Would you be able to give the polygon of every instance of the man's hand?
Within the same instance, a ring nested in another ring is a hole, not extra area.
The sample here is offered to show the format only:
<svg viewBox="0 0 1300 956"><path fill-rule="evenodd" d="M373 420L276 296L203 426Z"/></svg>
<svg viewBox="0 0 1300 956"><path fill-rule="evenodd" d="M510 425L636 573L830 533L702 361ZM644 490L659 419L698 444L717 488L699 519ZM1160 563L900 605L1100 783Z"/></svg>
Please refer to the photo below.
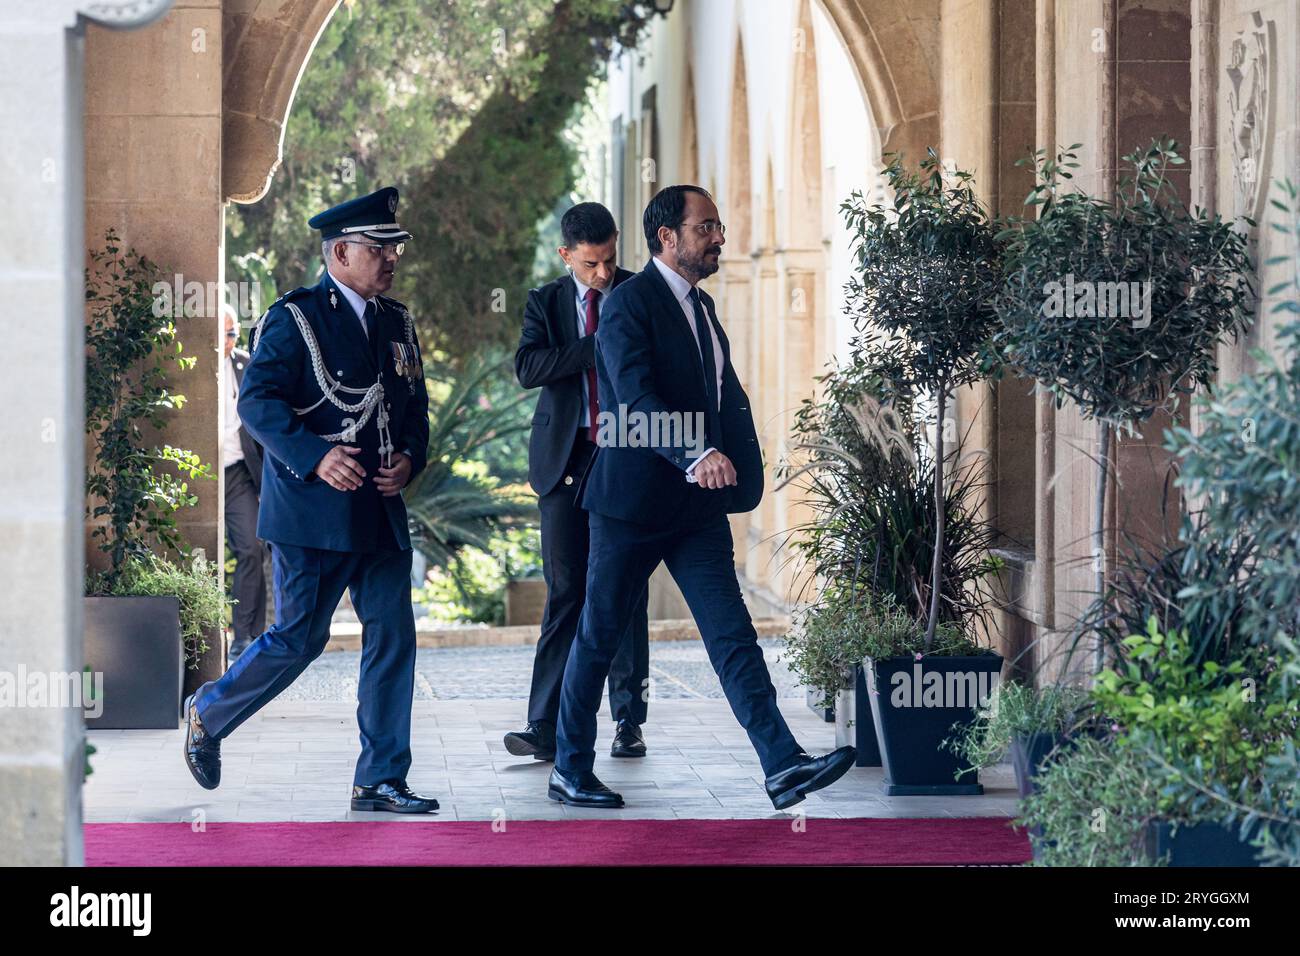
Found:
<svg viewBox="0 0 1300 956"><path fill-rule="evenodd" d="M381 466L378 470L378 476L373 479L384 497L393 496L399 494L409 480L412 469L412 462L410 457L403 453L396 453L391 456L392 466L387 468Z"/></svg>
<svg viewBox="0 0 1300 956"><path fill-rule="evenodd" d="M719 451L715 450L706 455L695 467L692 473L701 487L712 489L721 489L729 485L737 485L737 478L735 468L729 458Z"/></svg>
<svg viewBox="0 0 1300 956"><path fill-rule="evenodd" d="M350 491L359 489L366 474L364 468L352 457L360 453L361 449L357 447L339 445L331 448L316 466L313 472L332 487L340 491Z"/></svg>

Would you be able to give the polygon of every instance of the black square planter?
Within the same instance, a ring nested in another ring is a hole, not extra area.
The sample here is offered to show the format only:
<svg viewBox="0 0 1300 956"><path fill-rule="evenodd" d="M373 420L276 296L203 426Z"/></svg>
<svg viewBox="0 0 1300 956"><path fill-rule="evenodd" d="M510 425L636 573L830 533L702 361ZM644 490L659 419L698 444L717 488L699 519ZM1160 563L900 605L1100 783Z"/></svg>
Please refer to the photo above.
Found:
<svg viewBox="0 0 1300 956"><path fill-rule="evenodd" d="M103 673L102 712L98 718L86 717L87 729L176 729L180 724L181 696L184 664L177 597L127 596L127 597L85 597L85 628L84 661L92 673Z"/></svg>
<svg viewBox="0 0 1300 956"><path fill-rule="evenodd" d="M1018 734L1013 736L1010 747L1010 755L1016 778L1018 795L1022 800L1034 793L1036 788L1034 780L1043 761L1055 748L1065 742L1066 738L1062 735L1041 732L1026 735Z"/></svg>
<svg viewBox="0 0 1300 956"><path fill-rule="evenodd" d="M1168 853L1168 865L1173 867L1260 867L1256 859L1258 850L1249 844L1256 834L1252 830L1243 841L1238 825L1207 822L1177 825L1164 821L1154 821L1147 826L1146 846L1148 857L1155 861Z"/></svg>
<svg viewBox="0 0 1300 956"><path fill-rule="evenodd" d="M837 693L834 717L836 728L835 742L837 747L849 745L856 748L855 765L861 767L880 767L882 763L875 723L868 697L864 669L860 664L855 670L855 684L853 688L841 690Z"/></svg>
<svg viewBox="0 0 1300 956"><path fill-rule="evenodd" d="M809 709L821 720L827 723L833 723L835 719L835 711L833 707L825 707L819 702L823 699L821 691L810 688L805 688L805 702Z"/></svg>
<svg viewBox="0 0 1300 956"><path fill-rule="evenodd" d="M917 660L911 657L867 660L865 670L870 707L874 717L885 776L884 790L887 795L978 795L984 792L973 773L963 777L971 782L955 783L962 760L942 746L943 741L953 735L953 725L972 721L980 704L979 696L994 689L1004 661L999 654L945 657L933 656ZM930 693L937 682L939 694Z"/></svg>

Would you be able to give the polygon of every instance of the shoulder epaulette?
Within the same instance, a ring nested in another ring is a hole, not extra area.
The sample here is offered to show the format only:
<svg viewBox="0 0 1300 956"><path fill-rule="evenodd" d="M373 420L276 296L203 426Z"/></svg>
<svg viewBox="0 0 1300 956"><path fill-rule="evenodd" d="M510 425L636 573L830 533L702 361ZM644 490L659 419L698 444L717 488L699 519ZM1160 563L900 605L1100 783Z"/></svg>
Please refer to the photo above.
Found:
<svg viewBox="0 0 1300 956"><path fill-rule="evenodd" d="M257 321L250 326L250 353L256 350L264 322L272 309L282 304L306 297L313 291L310 287L298 287L279 296Z"/></svg>

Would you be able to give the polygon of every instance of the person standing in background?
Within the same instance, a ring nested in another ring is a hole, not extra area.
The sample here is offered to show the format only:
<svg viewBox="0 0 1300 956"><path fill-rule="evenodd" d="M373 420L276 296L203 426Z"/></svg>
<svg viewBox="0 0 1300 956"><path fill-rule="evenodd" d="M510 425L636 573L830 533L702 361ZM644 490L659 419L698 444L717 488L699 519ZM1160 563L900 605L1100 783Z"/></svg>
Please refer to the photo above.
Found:
<svg viewBox="0 0 1300 956"><path fill-rule="evenodd" d="M224 409L224 423L222 439L222 460L224 472L224 504L227 541L237 561L232 583L234 635L228 651L228 659L233 662L266 628L265 545L256 535L262 476L262 449L242 425L237 408L238 394L250 354L236 346L241 331L234 307L227 302L223 307L224 331L223 346L224 364L221 381Z"/></svg>

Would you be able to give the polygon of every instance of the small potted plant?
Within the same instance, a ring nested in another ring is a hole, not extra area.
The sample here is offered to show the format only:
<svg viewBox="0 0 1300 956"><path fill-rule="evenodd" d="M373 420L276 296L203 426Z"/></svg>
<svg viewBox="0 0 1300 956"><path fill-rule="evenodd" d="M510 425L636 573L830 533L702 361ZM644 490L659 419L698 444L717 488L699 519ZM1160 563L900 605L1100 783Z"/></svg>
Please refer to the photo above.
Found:
<svg viewBox="0 0 1300 956"><path fill-rule="evenodd" d="M1299 708L1283 689L1282 673L1266 652L1253 648L1222 662L1202 658L1199 642L1185 631L1163 631L1153 617L1144 632L1127 638L1114 665L1100 674L1091 693L1097 712L1105 714L1111 731L1105 738L1083 734L1050 755L1037 777L1035 790L1022 801L1022 822L1041 837L1035 842L1036 858L1048 865L1120 865L1227 866L1257 865L1261 827L1272 822L1262 814L1247 814L1234 826L1230 809L1264 788L1269 766L1296 749Z"/></svg>
<svg viewBox="0 0 1300 956"><path fill-rule="evenodd" d="M1023 798L1033 792L1034 779L1045 760L1054 752L1066 744L1072 734L1085 723L1090 712L1090 701L1087 691L1074 687L1050 685L1040 690L1030 685L1016 682L1007 682L999 685L988 708L973 722L951 740L950 745L967 766L961 773L981 770L1001 762L1009 756L1016 775L1018 795Z"/></svg>

